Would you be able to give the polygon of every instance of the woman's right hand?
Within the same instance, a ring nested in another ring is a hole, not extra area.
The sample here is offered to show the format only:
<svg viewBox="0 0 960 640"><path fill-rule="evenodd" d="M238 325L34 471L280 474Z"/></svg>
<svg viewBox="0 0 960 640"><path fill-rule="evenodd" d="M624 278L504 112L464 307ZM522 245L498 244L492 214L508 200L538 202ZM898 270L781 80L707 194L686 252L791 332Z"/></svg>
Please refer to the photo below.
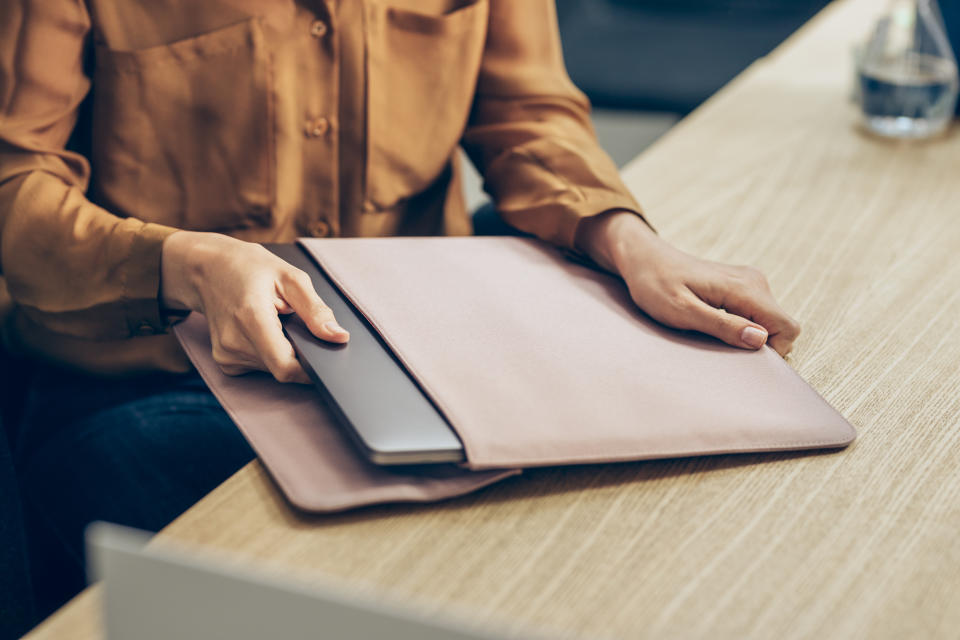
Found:
<svg viewBox="0 0 960 640"><path fill-rule="evenodd" d="M297 360L292 346L283 333L279 315L296 313L316 337L330 342L346 343L350 335L337 323L331 310L317 294L307 274L277 257L262 246L220 234L204 232L178 231L167 237L163 244L161 271L161 301L167 309L196 311L204 314L209 324L214 359L226 375L237 375L254 370L268 371L279 381L309 383L309 378Z"/></svg>

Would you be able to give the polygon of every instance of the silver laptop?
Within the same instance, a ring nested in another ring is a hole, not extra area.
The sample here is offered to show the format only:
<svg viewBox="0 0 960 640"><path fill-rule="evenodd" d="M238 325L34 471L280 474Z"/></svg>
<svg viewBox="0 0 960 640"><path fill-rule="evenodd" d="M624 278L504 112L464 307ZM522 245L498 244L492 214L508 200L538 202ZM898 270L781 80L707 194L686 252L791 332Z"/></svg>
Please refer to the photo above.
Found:
<svg viewBox="0 0 960 640"><path fill-rule="evenodd" d="M87 529L88 564L91 581L103 580L104 628L107 640L265 640L367 639L418 640L489 640L519 636L491 635L463 621L426 615L390 602L343 593L329 584L323 587L306 586L280 576L238 565L236 561L212 558L213 553L200 554L160 547L144 547L150 534L105 523L95 523Z"/></svg>
<svg viewBox="0 0 960 640"><path fill-rule="evenodd" d="M309 274L319 295L333 311L338 321L352 336L347 345L329 344L314 337L300 319L293 315L284 318L284 330L293 345L299 360L328 404L337 414L340 423L363 455L373 463L381 465L401 465L462 462L465 458L463 446L456 433L367 321L326 277L308 255L297 245L265 245L270 251Z"/></svg>

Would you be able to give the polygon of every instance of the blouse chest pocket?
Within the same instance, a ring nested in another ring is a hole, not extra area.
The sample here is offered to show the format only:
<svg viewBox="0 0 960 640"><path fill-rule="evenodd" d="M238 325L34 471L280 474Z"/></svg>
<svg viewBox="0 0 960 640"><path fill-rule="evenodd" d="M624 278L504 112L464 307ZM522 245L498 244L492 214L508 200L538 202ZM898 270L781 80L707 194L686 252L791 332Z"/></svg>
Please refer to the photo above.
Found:
<svg viewBox="0 0 960 640"><path fill-rule="evenodd" d="M366 2L367 40L367 143L365 188L368 210L385 210L429 187L442 172L458 144L468 120L483 53L488 13L487 0L434 0L418 6L433 8L436 13L425 13L425 7L416 11L374 2Z"/></svg>
<svg viewBox="0 0 960 640"><path fill-rule="evenodd" d="M221 230L270 225L274 196L273 161L273 121L269 59L258 19L251 19L172 44L131 51L117 51L100 47L96 53L97 68L94 80L94 107L93 194L103 205L122 215L194 230Z"/></svg>

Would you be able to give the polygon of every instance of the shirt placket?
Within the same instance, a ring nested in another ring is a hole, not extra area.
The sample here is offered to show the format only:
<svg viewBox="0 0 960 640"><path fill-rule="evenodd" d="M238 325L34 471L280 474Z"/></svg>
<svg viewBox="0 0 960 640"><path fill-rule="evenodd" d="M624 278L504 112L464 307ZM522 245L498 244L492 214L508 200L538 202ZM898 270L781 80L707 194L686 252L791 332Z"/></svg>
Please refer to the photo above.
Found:
<svg viewBox="0 0 960 640"><path fill-rule="evenodd" d="M339 209L339 101L340 62L339 46L340 36L334 13L326 3L318 3L315 12L307 18L305 28L310 36L304 52L309 72L305 79L303 119L303 157L305 195L300 226L303 233L315 237L335 236L340 234Z"/></svg>
<svg viewBox="0 0 960 640"><path fill-rule="evenodd" d="M364 235L365 228L362 224L365 174L367 163L367 107L366 30L365 1L350 0L345 2L338 2L336 6L338 22L346 27L341 29L339 47L341 74L339 80L339 111L341 115L339 132L340 144L340 188L339 195L341 230L343 235L355 236Z"/></svg>

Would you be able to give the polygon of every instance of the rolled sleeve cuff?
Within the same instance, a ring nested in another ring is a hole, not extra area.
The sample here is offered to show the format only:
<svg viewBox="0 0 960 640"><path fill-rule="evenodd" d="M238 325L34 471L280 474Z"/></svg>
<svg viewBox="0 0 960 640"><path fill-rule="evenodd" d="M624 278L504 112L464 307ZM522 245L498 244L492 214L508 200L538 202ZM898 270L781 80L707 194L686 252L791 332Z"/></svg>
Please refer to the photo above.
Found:
<svg viewBox="0 0 960 640"><path fill-rule="evenodd" d="M177 231L177 229L153 223L143 223L134 236L130 246L130 251L124 264L123 297L123 307L130 336L147 336L165 332L177 317L164 313L160 303L161 261L163 243L168 236Z"/></svg>
<svg viewBox="0 0 960 640"><path fill-rule="evenodd" d="M637 203L630 196L614 193L587 199L570 207L570 211L561 218L560 229L561 246L565 249L579 253L575 243L578 230L583 220L604 214L617 211L633 214L653 229Z"/></svg>
<svg viewBox="0 0 960 640"><path fill-rule="evenodd" d="M566 201L560 196L553 202L517 211L504 210L500 212L506 222L519 229L529 232L561 248L578 253L575 243L577 232L581 223L585 219L613 211L622 211L634 214L650 226L642 211L633 198L628 195L614 192L602 192L593 194L587 194L575 201Z"/></svg>
<svg viewBox="0 0 960 640"><path fill-rule="evenodd" d="M622 182L615 166L598 148L579 148L570 141L558 140L535 140L503 154L487 169L485 187L492 196L499 212L507 223L523 231L531 233L559 247L574 251L577 231L582 220L611 211L620 210L635 214L650 226L639 205Z"/></svg>

